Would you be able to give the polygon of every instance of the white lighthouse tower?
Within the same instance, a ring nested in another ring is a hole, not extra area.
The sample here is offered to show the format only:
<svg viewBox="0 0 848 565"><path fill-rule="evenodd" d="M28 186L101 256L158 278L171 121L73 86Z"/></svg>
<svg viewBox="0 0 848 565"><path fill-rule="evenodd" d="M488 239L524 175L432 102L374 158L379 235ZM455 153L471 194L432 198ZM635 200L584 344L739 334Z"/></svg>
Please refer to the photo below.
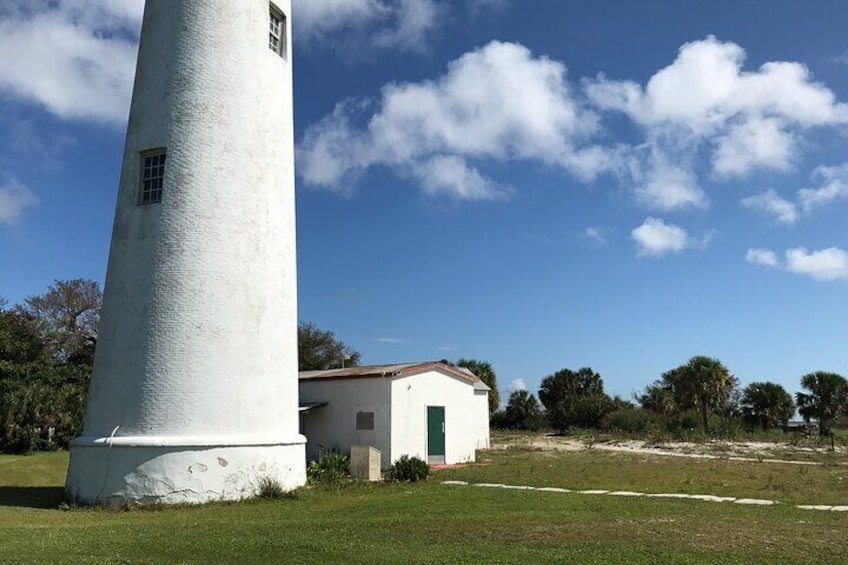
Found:
<svg viewBox="0 0 848 565"><path fill-rule="evenodd" d="M101 332L96 354L83 435L72 443L66 491L70 498L87 504L129 501L174 503L243 498L255 494L261 479L270 478L291 489L305 483L305 439L298 432L297 335L291 36L291 0L147 0L145 11L105 287Z"/></svg>

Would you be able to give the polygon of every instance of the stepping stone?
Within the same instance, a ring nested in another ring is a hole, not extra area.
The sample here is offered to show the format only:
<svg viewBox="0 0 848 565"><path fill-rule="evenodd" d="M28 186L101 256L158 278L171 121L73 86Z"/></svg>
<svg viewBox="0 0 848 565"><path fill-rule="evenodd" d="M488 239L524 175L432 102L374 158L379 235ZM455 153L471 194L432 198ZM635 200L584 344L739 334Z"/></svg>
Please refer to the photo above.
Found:
<svg viewBox="0 0 848 565"><path fill-rule="evenodd" d="M477 483L472 486L487 488L503 488L507 485L499 484L481 483Z"/></svg>
<svg viewBox="0 0 848 565"><path fill-rule="evenodd" d="M634 492L628 491L617 491L613 492L606 493L611 496L636 497L640 497L645 496L645 493Z"/></svg>
<svg viewBox="0 0 848 565"><path fill-rule="evenodd" d="M469 484L465 481L457 481L454 480L450 481L442 481L443 486L444 485L467 485Z"/></svg>
<svg viewBox="0 0 848 565"><path fill-rule="evenodd" d="M573 492L568 489L553 487L541 487L543 488L538 488L535 490L545 492L564 493L568 493Z"/></svg>
<svg viewBox="0 0 848 565"><path fill-rule="evenodd" d="M610 491L606 490L583 490L579 491L575 491L582 494L592 494L597 495L606 494Z"/></svg>
<svg viewBox="0 0 848 565"><path fill-rule="evenodd" d="M706 501L713 502L733 502L737 500L733 497L722 497L711 495L690 495L690 498L693 499Z"/></svg>
<svg viewBox="0 0 848 565"><path fill-rule="evenodd" d="M662 493L658 494L647 494L644 496L654 498L668 498L685 499L689 499L693 497L693 495L676 493Z"/></svg>
<svg viewBox="0 0 848 565"><path fill-rule="evenodd" d="M848 506L834 506L829 510L836 512L848 512Z"/></svg>
<svg viewBox="0 0 848 565"><path fill-rule="evenodd" d="M505 489L518 490L536 490L535 487L526 486L504 485L501 487Z"/></svg>
<svg viewBox="0 0 848 565"><path fill-rule="evenodd" d="M767 506L774 505L775 501L771 500L753 499L737 499L734 504Z"/></svg>
<svg viewBox="0 0 848 565"><path fill-rule="evenodd" d="M834 507L823 505L798 505L797 508L804 510L830 511Z"/></svg>

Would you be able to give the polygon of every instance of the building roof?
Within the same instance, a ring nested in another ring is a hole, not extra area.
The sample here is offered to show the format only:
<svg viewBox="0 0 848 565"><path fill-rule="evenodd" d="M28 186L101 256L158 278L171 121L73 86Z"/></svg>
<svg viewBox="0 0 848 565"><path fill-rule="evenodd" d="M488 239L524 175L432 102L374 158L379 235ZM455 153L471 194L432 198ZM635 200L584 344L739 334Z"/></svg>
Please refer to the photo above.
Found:
<svg viewBox="0 0 848 565"><path fill-rule="evenodd" d="M418 362L387 365L360 366L336 369L299 372L300 381L349 379L364 378L389 378L404 377L434 370L454 376L473 384L475 390L490 390L490 388L468 369L463 367L458 367L439 362Z"/></svg>

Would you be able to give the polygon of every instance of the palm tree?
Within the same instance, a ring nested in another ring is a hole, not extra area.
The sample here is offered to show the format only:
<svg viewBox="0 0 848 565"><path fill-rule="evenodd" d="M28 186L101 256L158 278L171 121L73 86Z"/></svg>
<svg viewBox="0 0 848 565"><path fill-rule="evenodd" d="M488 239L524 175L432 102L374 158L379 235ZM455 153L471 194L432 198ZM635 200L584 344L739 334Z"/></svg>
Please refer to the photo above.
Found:
<svg viewBox="0 0 848 565"><path fill-rule="evenodd" d="M828 435L833 421L842 413L846 412L846 402L848 402L848 381L839 374L819 371L802 376L801 387L807 390L809 394L798 392L796 398L801 415L807 420L814 418L818 420L820 436Z"/></svg>
<svg viewBox="0 0 848 565"><path fill-rule="evenodd" d="M541 413L539 404L535 396L526 390L516 390L511 393L505 412L507 425L511 428L522 429L537 429L541 423Z"/></svg>
<svg viewBox="0 0 848 565"><path fill-rule="evenodd" d="M786 425L795 411L795 404L790 394L779 384L768 382L755 382L749 384L745 389L740 403L743 415L748 422L756 422L765 430L778 425Z"/></svg>
<svg viewBox="0 0 848 565"><path fill-rule="evenodd" d="M700 411L705 432L709 432L709 413L725 406L730 402L731 395L737 385L737 380L721 362L717 359L704 356L694 356L684 365L668 372L663 375L663 379L674 395L676 404L681 408L694 407Z"/></svg>

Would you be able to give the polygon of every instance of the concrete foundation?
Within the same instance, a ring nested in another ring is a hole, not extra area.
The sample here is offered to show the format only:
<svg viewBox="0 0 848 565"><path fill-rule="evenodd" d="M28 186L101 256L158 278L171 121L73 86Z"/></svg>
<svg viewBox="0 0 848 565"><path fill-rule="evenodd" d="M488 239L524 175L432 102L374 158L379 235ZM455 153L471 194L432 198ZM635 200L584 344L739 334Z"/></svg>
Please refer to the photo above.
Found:
<svg viewBox="0 0 848 565"><path fill-rule="evenodd" d="M249 498L258 495L260 481L264 478L274 479L286 490L294 489L305 483L305 438L299 435L288 440L265 438L175 438L137 437L95 438L79 437L72 444L70 472L66 484L66 494L69 500L82 504L118 504L126 502L148 504L200 503Z"/></svg>

